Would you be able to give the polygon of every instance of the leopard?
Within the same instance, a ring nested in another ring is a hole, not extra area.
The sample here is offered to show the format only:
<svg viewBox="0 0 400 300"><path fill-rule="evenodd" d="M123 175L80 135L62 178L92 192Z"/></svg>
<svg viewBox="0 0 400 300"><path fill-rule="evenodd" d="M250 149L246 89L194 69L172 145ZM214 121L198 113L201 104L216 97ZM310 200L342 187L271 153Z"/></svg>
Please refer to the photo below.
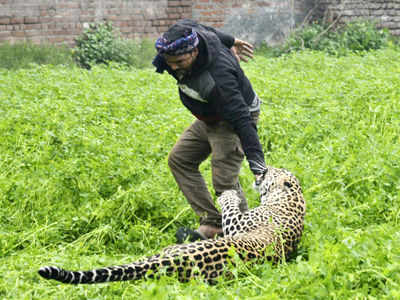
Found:
<svg viewBox="0 0 400 300"><path fill-rule="evenodd" d="M224 192L217 198L222 214L222 224L223 236L221 237L180 244L170 245L156 254L128 264L104 267L87 271L70 271L54 266L45 266L39 269L38 273L45 279L51 279L68 284L86 284L145 279L150 278L159 278L164 275L175 276L182 282L201 277L207 282L212 283L228 270L228 264L234 263L234 255L244 262L261 263L268 261L278 262L296 251L303 232L306 206L299 180L289 170L268 166L261 178L258 187L260 205L243 213L239 208L241 200L236 190L228 190Z"/></svg>

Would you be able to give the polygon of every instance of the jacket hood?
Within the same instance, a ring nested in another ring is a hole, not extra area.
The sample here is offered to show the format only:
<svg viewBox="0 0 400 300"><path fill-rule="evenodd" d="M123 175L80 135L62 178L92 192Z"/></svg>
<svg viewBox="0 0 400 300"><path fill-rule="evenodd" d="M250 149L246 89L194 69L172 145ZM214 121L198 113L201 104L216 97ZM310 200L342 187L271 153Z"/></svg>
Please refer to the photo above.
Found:
<svg viewBox="0 0 400 300"><path fill-rule="evenodd" d="M208 32L199 30L197 32L201 39L203 44L199 48L202 46L203 49L199 49L199 56L195 63L193 73L201 73L212 65L221 49L222 45L221 41L218 39L217 35L212 32Z"/></svg>

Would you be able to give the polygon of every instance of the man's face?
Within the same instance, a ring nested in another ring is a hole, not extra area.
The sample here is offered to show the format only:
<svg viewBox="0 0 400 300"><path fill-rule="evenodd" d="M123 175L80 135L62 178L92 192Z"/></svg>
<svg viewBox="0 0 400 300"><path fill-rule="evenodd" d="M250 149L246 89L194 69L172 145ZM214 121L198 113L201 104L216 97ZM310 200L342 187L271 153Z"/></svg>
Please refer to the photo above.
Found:
<svg viewBox="0 0 400 300"><path fill-rule="evenodd" d="M181 55L171 55L165 54L164 57L166 62L171 69L176 73L178 77L182 77L184 76L191 71L192 66L197 57L198 53L198 49L194 49L192 52L183 54Z"/></svg>

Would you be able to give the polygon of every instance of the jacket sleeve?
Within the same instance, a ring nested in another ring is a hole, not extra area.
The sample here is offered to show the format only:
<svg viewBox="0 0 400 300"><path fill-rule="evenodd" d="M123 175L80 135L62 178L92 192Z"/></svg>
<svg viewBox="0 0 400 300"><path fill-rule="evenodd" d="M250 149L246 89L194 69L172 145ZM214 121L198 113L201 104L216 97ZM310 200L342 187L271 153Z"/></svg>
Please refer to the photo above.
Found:
<svg viewBox="0 0 400 300"><path fill-rule="evenodd" d="M213 76L216 83L216 92L218 95L214 98L218 99L217 108L223 119L230 123L239 137L246 157L249 163L250 168L255 175L263 173L266 169L263 150L258 136L257 129L251 117L248 106L245 101L240 91L238 74L241 70L236 68L231 64L230 66L224 63Z"/></svg>

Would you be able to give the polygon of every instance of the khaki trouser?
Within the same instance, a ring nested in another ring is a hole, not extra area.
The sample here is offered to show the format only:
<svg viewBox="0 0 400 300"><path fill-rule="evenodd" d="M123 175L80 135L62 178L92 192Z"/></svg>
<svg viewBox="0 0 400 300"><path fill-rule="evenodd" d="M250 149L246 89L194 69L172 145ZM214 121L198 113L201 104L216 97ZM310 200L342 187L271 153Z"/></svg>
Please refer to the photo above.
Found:
<svg viewBox="0 0 400 300"><path fill-rule="evenodd" d="M208 125L202 121L196 120L192 125L187 128L171 151L168 158L168 163L178 185L181 190L196 214L200 216L200 224L221 227L221 215L215 206L213 199L199 170L199 166L211 153L212 182L216 196L221 195L223 191L233 189L237 190L240 198L242 199L240 207L241 211L245 211L248 209L246 200L239 182L238 177L244 155L239 137L236 134L230 124L224 121L219 122L215 125ZM253 120L257 122L259 112L252 113Z"/></svg>

